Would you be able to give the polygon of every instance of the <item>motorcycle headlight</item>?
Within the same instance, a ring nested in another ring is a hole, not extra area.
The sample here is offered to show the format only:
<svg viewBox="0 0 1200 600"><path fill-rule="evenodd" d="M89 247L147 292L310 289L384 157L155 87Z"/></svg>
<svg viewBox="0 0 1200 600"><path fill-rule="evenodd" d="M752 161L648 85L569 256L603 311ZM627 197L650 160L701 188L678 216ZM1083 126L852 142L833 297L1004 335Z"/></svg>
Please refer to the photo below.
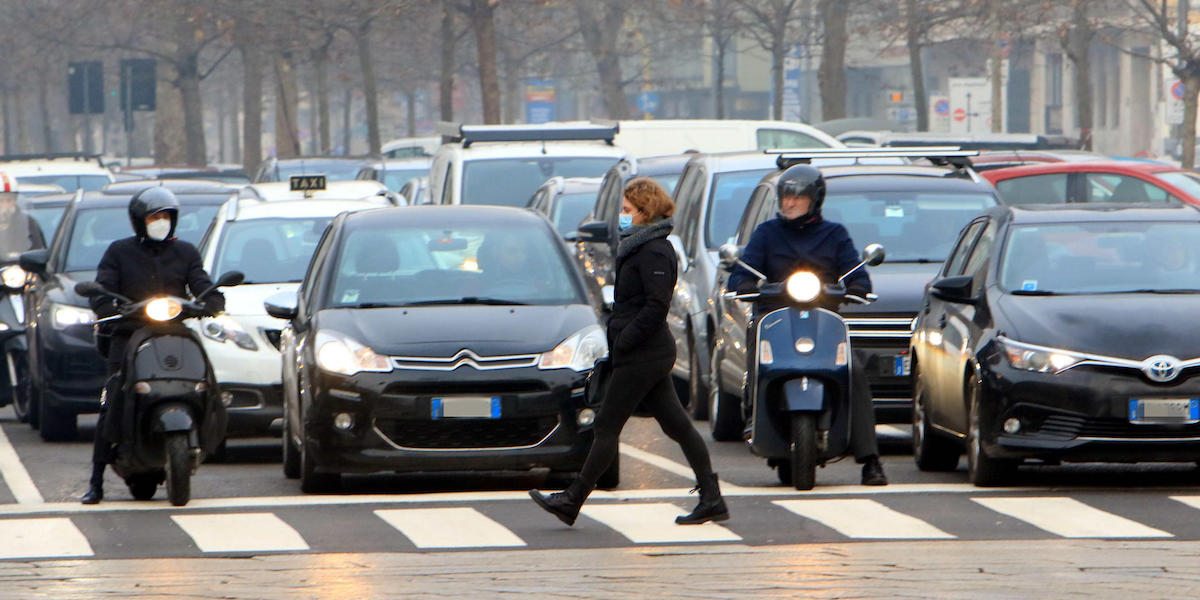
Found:
<svg viewBox="0 0 1200 600"><path fill-rule="evenodd" d="M539 369L554 369L569 368L573 370L582 372L592 368L596 360L608 354L607 341L603 329L596 325L592 325L568 337L554 349L541 355L539 362Z"/></svg>
<svg viewBox="0 0 1200 600"><path fill-rule="evenodd" d="M95 315L90 309L67 305L55 304L52 309L53 319L53 324L56 329L64 329L68 327L79 325L90 325L95 320Z"/></svg>
<svg viewBox="0 0 1200 600"><path fill-rule="evenodd" d="M390 372L392 368L388 358L377 354L368 347L340 333L321 329L316 336L316 360L319 367L330 372L349 376L361 372Z"/></svg>
<svg viewBox="0 0 1200 600"><path fill-rule="evenodd" d="M818 276L810 272L802 271L793 274L787 278L785 285L787 294L798 302L810 302L816 299L820 293L822 288L821 282Z"/></svg>
<svg viewBox="0 0 1200 600"><path fill-rule="evenodd" d="M146 316L151 319L156 321L165 322L175 319L182 311L182 305L177 301L167 298L157 298L146 304L144 311Z"/></svg>
<svg viewBox="0 0 1200 600"><path fill-rule="evenodd" d="M11 265L0 269L0 279L6 287L17 289L23 288L26 278L26 271L16 265Z"/></svg>
<svg viewBox="0 0 1200 600"><path fill-rule="evenodd" d="M1049 373L1056 374L1071 368L1085 359L1081 355L1065 350L1022 343L1002 338L1000 342L1011 365L1017 369L1041 373Z"/></svg>
<svg viewBox="0 0 1200 600"><path fill-rule="evenodd" d="M237 346L246 350L255 351L259 348L255 341L237 321L225 314L205 321L201 329L205 336L219 342L231 341Z"/></svg>

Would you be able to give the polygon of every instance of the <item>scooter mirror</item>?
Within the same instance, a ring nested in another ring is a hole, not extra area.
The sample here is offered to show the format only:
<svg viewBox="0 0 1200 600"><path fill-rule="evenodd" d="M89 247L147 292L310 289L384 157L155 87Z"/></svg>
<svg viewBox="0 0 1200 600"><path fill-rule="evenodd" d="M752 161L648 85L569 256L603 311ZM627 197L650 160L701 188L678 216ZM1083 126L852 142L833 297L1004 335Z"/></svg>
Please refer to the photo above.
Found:
<svg viewBox="0 0 1200 600"><path fill-rule="evenodd" d="M881 244L873 243L866 246L863 251L862 260L869 266L877 266L885 261L886 253L884 248Z"/></svg>
<svg viewBox="0 0 1200 600"><path fill-rule="evenodd" d="M720 246L718 254L722 264L731 265L739 259L743 248L731 243L727 243Z"/></svg>
<svg viewBox="0 0 1200 600"><path fill-rule="evenodd" d="M244 274L239 271L230 271L221 275L216 283L217 287L234 286L241 284L245 279Z"/></svg>
<svg viewBox="0 0 1200 600"><path fill-rule="evenodd" d="M106 293L104 287L93 281L84 281L76 284L74 288L75 293L83 297L94 297Z"/></svg>

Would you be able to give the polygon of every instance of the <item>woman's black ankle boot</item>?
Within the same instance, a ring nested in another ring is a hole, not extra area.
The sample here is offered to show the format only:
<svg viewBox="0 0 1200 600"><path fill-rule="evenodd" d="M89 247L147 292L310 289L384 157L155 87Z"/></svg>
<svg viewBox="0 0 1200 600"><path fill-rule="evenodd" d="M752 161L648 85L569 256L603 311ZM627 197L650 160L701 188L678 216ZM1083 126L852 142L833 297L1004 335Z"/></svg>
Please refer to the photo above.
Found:
<svg viewBox="0 0 1200 600"><path fill-rule="evenodd" d="M723 521L729 519L729 512L722 498L716 473L711 473L699 479L697 487L700 495L700 501L691 514L676 517L676 523L683 525L701 524L711 521Z"/></svg>
<svg viewBox="0 0 1200 600"><path fill-rule="evenodd" d="M554 515L568 526L572 526L576 520L583 504L590 492L576 480L569 485L564 491L545 495L536 490L530 490L529 495L540 507Z"/></svg>

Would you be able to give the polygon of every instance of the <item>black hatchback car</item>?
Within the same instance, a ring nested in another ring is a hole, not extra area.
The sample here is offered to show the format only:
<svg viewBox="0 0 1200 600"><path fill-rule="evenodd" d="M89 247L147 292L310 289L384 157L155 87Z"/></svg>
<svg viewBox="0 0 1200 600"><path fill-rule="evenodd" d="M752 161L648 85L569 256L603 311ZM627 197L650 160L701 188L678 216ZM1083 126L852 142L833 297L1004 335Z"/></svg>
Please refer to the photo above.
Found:
<svg viewBox="0 0 1200 600"><path fill-rule="evenodd" d="M98 412L99 395L106 373L104 362L94 345L92 322L95 318L86 299L73 292L75 283L94 280L101 257L111 242L133 234L127 212L132 194L149 186L166 185L176 193L182 207L175 235L196 245L208 229L221 204L230 198L237 188L216 182L195 182L184 180L113 183L100 193L88 192L73 200L62 216L47 249L22 254L21 265L35 276L30 279L23 292L28 351L26 365L15 365L23 382L16 389L29 408L30 422L48 442L76 438L76 414Z"/></svg>
<svg viewBox="0 0 1200 600"><path fill-rule="evenodd" d="M913 338L914 419L913 436L916 463L922 470L954 470L965 447L971 481L978 485L1001 484L1025 458L1058 461L1200 461L1200 345L1191 327L1200 309L1200 211L1193 207L1060 205L996 208L975 219L963 229L949 258L928 290Z"/></svg>
<svg viewBox="0 0 1200 600"><path fill-rule="evenodd" d="M567 472L580 470L591 441L592 410L584 405L583 383L595 360L608 352L594 299L588 295L582 275L549 222L541 215L525 209L481 206L423 206L363 211L337 216L324 234L298 292L281 294L265 302L268 314L291 321L282 333L284 416L283 454L285 476L301 479L301 489L310 492L337 487L342 473L546 469ZM620 468L614 463L601 485L616 487Z"/></svg>

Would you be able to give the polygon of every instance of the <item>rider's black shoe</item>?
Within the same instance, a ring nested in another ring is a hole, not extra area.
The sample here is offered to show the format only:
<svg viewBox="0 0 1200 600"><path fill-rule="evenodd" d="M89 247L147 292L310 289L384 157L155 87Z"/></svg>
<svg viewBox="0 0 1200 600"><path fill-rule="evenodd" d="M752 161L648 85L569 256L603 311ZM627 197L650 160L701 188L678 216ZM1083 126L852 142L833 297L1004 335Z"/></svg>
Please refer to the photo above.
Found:
<svg viewBox="0 0 1200 600"><path fill-rule="evenodd" d="M862 469L862 485L873 486L886 486L888 482L880 462L878 456L872 456L865 459Z"/></svg>
<svg viewBox="0 0 1200 600"><path fill-rule="evenodd" d="M81 503L87 505L92 505L100 503L103 498L103 489L99 486L91 485L85 494L81 497Z"/></svg>

